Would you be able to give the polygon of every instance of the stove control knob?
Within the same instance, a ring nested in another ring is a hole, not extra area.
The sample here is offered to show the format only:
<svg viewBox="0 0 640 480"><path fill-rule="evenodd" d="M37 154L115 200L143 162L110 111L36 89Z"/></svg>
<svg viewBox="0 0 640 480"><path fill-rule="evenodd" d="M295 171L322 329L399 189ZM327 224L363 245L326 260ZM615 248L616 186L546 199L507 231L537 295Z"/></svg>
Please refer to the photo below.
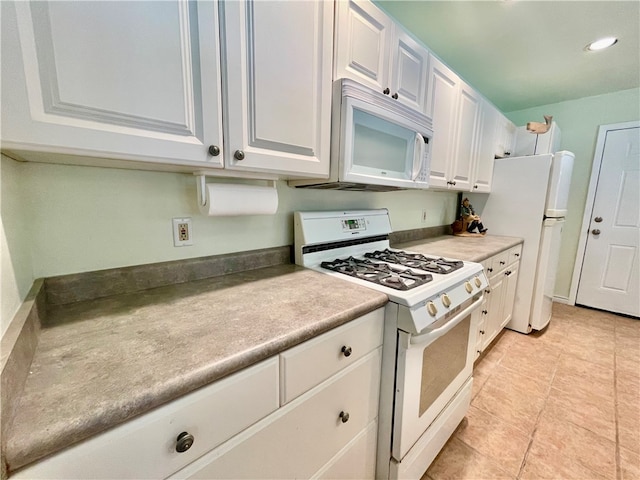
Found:
<svg viewBox="0 0 640 480"><path fill-rule="evenodd" d="M432 316L435 316L437 313L437 308L435 304L431 301L426 304L428 313Z"/></svg>
<svg viewBox="0 0 640 480"><path fill-rule="evenodd" d="M441 295L441 300L444 306L448 308L449 307L450 307L452 302L451 301L450 297L445 293Z"/></svg>
<svg viewBox="0 0 640 480"><path fill-rule="evenodd" d="M474 280L476 287L480 288L482 284L482 282L481 280L477 275L474 279Z"/></svg>
<svg viewBox="0 0 640 480"><path fill-rule="evenodd" d="M473 289L473 288L472 284L468 281L466 281L464 285L465 285L465 288L468 293L472 293Z"/></svg>

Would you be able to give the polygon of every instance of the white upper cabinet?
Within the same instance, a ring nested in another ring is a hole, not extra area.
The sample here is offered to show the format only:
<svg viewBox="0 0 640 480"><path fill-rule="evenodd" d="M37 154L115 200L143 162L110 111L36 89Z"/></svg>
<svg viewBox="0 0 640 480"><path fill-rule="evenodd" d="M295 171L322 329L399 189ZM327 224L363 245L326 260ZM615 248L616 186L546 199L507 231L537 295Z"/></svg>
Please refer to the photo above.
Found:
<svg viewBox="0 0 640 480"><path fill-rule="evenodd" d="M161 163L223 167L222 131L220 111L220 89L217 3L174 1L122 2L94 1L87 2L2 2L2 149L12 151L48 152Z"/></svg>
<svg viewBox="0 0 640 480"><path fill-rule="evenodd" d="M466 83L460 83L454 160L451 164L449 177L455 190L473 190L473 177L477 163L479 140L481 96Z"/></svg>
<svg viewBox="0 0 640 480"><path fill-rule="evenodd" d="M498 128L496 136L495 149L495 155L501 158L512 155L515 147L516 127L510 120L500 113L498 123Z"/></svg>
<svg viewBox="0 0 640 480"><path fill-rule="evenodd" d="M388 75L390 62L390 45L393 22L385 13L368 0L343 0L336 2L335 45L334 79L349 78L359 82L379 92L389 91Z"/></svg>
<svg viewBox="0 0 640 480"><path fill-rule="evenodd" d="M334 79L349 78L387 95L422 113L426 113L426 97L427 93L429 52L426 48L407 33L384 12L369 1L357 0L336 1L336 15Z"/></svg>
<svg viewBox="0 0 640 480"><path fill-rule="evenodd" d="M329 163L331 108L331 73L333 29L333 2L290 1L286 2L235 1L222 3L221 13L223 24L223 72L225 96L224 122L227 153L227 169L272 172L283 174L320 177L329 175Z"/></svg>
<svg viewBox="0 0 640 480"><path fill-rule="evenodd" d="M427 110L427 115L431 117L433 122L434 134L432 146L431 169L429 181L430 187L439 188L454 187L451 183L452 166L455 160L456 144L456 131L461 80L457 75L436 57L431 56L429 64Z"/></svg>
<svg viewBox="0 0 640 480"><path fill-rule="evenodd" d="M480 123L481 127L479 137L479 144L473 181L472 189L474 192L487 193L491 191L491 187L493 172L494 158L495 160L498 129L498 123L502 115L499 110L483 98L481 109L481 119Z"/></svg>
<svg viewBox="0 0 640 480"><path fill-rule="evenodd" d="M398 26L394 24L391 48L392 59L390 73L390 93L393 98L422 113L426 113L429 53L427 49Z"/></svg>
<svg viewBox="0 0 640 480"><path fill-rule="evenodd" d="M188 171L216 168L211 174L268 178L328 177L329 169L333 35L333 2L288 1L284 2L231 2L173 0L128 2L96 1L2 2L2 149L19 158L91 165Z"/></svg>

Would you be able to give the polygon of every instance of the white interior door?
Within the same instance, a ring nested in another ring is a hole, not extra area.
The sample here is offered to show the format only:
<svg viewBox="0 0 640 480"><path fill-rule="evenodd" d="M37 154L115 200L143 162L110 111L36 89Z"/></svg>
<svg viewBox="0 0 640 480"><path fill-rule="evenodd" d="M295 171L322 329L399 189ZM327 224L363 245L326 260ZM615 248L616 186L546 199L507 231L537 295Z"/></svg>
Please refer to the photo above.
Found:
<svg viewBox="0 0 640 480"><path fill-rule="evenodd" d="M608 131L606 134L598 180L576 300L577 304L640 317L640 253L639 248L640 226L640 128L634 127Z"/></svg>

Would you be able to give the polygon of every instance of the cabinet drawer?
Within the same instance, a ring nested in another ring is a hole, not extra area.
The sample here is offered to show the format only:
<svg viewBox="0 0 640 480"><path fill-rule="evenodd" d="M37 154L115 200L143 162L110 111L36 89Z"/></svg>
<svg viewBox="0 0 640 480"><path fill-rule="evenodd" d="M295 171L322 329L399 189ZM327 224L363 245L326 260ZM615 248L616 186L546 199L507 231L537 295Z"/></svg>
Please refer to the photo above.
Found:
<svg viewBox="0 0 640 480"><path fill-rule="evenodd" d="M273 358L225 378L111 430L92 438L17 473L10 478L39 479L63 478L94 479L124 479L163 478L178 470L269 414L278 408L278 358ZM176 450L176 439L181 432L187 432L194 437L193 446L180 454Z"/></svg>
<svg viewBox="0 0 640 480"><path fill-rule="evenodd" d="M509 258L509 250L506 250L492 257L492 263L491 267L493 270L490 275L494 276L506 268Z"/></svg>
<svg viewBox="0 0 640 480"><path fill-rule="evenodd" d="M512 247L509 251L508 265L510 265L520 260L522 252L522 244Z"/></svg>
<svg viewBox="0 0 640 480"><path fill-rule="evenodd" d="M310 478L332 459L377 417L380 371L381 349L380 347L326 382L303 395L231 440L196 461L170 478L179 479L275 479ZM340 412L347 412L350 418L344 423L339 416Z"/></svg>
<svg viewBox="0 0 640 480"><path fill-rule="evenodd" d="M285 404L322 382L340 370L352 364L382 344L382 336L384 313L384 309L379 309L360 318L286 351L280 355L281 391L281 405Z"/></svg>

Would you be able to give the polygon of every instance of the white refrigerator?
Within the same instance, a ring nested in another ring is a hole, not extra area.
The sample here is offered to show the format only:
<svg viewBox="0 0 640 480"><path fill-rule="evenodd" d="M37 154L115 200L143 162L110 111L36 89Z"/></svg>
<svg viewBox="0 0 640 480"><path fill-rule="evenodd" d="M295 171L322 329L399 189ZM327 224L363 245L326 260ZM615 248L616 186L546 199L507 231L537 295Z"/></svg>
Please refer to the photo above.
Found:
<svg viewBox="0 0 640 480"><path fill-rule="evenodd" d="M562 230L565 221L574 154L567 151L560 151L554 154L534 155L499 159L495 159L492 191L487 197L480 194L468 195L489 234L523 237L524 241L519 272L513 316L507 327L522 333L543 329L550 321Z"/></svg>

